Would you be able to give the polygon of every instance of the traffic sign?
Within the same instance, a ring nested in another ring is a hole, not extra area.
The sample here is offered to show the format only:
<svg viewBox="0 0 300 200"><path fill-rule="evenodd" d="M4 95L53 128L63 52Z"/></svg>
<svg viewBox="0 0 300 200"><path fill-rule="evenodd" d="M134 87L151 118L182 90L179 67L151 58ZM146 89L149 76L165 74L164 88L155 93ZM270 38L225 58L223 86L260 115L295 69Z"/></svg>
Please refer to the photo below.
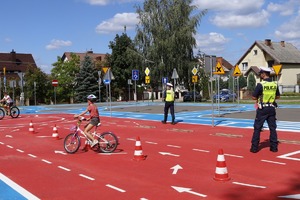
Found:
<svg viewBox="0 0 300 200"><path fill-rule="evenodd" d="M132 70L132 80L137 81L135 80L139 80L139 70Z"/></svg>
<svg viewBox="0 0 300 200"><path fill-rule="evenodd" d="M56 87L58 86L58 80L53 80L52 83L53 86Z"/></svg>
<svg viewBox="0 0 300 200"><path fill-rule="evenodd" d="M241 72L237 64L234 69L233 76L240 76L241 74Z"/></svg>
<svg viewBox="0 0 300 200"><path fill-rule="evenodd" d="M164 84L168 83L168 77L163 77L162 80L163 85Z"/></svg>
<svg viewBox="0 0 300 200"><path fill-rule="evenodd" d="M195 66L192 70L193 75L196 75L198 71L196 67Z"/></svg>
<svg viewBox="0 0 300 200"><path fill-rule="evenodd" d="M150 71L148 67L145 69L145 73L147 77L150 73Z"/></svg>
<svg viewBox="0 0 300 200"><path fill-rule="evenodd" d="M170 78L174 79L178 79L179 78L176 68L174 68L172 73L172 77Z"/></svg>
<svg viewBox="0 0 300 200"><path fill-rule="evenodd" d="M193 76L192 77L192 82L194 83L198 82L198 77L199 76L195 75Z"/></svg>
<svg viewBox="0 0 300 200"><path fill-rule="evenodd" d="M282 65L273 65L273 69L276 75L278 75L282 67Z"/></svg>
<svg viewBox="0 0 300 200"><path fill-rule="evenodd" d="M110 67L102 67L102 69L104 73L105 74L109 68Z"/></svg>
<svg viewBox="0 0 300 200"><path fill-rule="evenodd" d="M150 76L145 76L145 83L148 84L150 83Z"/></svg>
<svg viewBox="0 0 300 200"><path fill-rule="evenodd" d="M110 79L103 79L103 83L106 85L109 85L110 83Z"/></svg>
<svg viewBox="0 0 300 200"><path fill-rule="evenodd" d="M215 70L215 71L212 73L221 75L225 74L225 72L221 64L219 63L221 62L217 62Z"/></svg>

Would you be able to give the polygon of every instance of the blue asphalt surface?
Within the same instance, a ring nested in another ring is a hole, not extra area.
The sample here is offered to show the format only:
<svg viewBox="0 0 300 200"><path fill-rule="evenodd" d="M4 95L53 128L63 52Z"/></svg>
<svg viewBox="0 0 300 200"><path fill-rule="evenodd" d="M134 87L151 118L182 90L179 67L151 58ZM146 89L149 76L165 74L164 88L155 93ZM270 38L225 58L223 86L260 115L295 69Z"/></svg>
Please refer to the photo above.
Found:
<svg viewBox="0 0 300 200"><path fill-rule="evenodd" d="M176 120L177 122L193 124L230 127L245 128L253 128L254 116L253 119L233 118L228 118L221 115L231 113L242 113L252 111L254 110L253 104L247 104L231 105L222 104L222 107L229 106L220 110L216 104L213 112L211 108L210 109L184 112L176 112L176 106L175 104ZM99 104L100 115L110 117L125 118L146 120L159 121L163 119L163 113L147 113L137 112L115 111L113 109L122 108L125 110L128 108L134 109L137 111L141 108L149 107L149 109L160 106L163 109L163 102L121 102L119 103L115 103L111 105L106 103ZM60 114L58 113L78 114L86 109L87 104L62 104L64 105L40 106L27 106L21 107L21 113L26 114ZM300 123L298 120L292 121L279 121L277 123L277 130L285 131L300 132ZM211 106L211 104L203 103L177 103L177 105L190 107L194 106L196 110L200 107L204 107ZM281 105L279 109L290 108L295 108L299 109L300 105ZM215 117L212 118L213 113ZM223 117L216 117L217 116L221 116ZM267 124L265 124L266 128Z"/></svg>

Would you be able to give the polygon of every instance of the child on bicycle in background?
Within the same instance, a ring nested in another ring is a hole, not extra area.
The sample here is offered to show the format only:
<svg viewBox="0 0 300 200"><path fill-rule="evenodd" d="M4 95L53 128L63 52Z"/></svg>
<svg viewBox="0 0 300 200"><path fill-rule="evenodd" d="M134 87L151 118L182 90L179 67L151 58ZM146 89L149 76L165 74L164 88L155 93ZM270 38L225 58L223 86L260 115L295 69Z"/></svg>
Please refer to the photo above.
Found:
<svg viewBox="0 0 300 200"><path fill-rule="evenodd" d="M94 103L96 100L97 99L95 95L91 94L92 95L88 95L87 98L88 104L87 109L80 114L78 115L74 115L75 118L79 118L78 117L83 115L87 113L88 112L90 113L90 117L86 119L90 121L88 125L85 127L84 132L87 136L92 142L91 147L96 146L94 145L98 144L98 140L97 140L90 134L90 130L95 126L97 126L100 121L99 112L97 107Z"/></svg>
<svg viewBox="0 0 300 200"><path fill-rule="evenodd" d="M5 108L7 116L8 115L10 115L10 107L13 105L13 101L11 97L9 96L7 92L4 92L4 96L2 100L0 100L0 103L3 103L4 105L3 107Z"/></svg>

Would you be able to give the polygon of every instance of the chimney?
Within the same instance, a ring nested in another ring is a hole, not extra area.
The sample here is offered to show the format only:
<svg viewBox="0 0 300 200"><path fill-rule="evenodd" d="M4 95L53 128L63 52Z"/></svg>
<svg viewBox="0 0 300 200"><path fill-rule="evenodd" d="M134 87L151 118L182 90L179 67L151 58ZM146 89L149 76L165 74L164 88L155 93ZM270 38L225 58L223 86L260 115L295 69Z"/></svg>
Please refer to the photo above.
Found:
<svg viewBox="0 0 300 200"><path fill-rule="evenodd" d="M270 46L271 46L271 39L265 39L265 45Z"/></svg>
<svg viewBox="0 0 300 200"><path fill-rule="evenodd" d="M285 47L285 41L281 41L280 43L282 47Z"/></svg>
<svg viewBox="0 0 300 200"><path fill-rule="evenodd" d="M11 56L11 60L14 64L16 61L16 53L13 48L11 52L10 51Z"/></svg>

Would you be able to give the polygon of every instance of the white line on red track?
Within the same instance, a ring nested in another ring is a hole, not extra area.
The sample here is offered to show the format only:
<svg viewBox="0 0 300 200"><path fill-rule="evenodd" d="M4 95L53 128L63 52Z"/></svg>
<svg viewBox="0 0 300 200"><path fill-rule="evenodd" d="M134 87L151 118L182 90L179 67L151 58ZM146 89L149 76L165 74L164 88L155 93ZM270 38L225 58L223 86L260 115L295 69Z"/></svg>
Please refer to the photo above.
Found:
<svg viewBox="0 0 300 200"><path fill-rule="evenodd" d="M286 163L279 162L267 160L261 160L262 162L266 162L275 164L286 165Z"/></svg>
<svg viewBox="0 0 300 200"><path fill-rule="evenodd" d="M70 169L60 166L57 167L59 168L66 171L72 171Z"/></svg>
<svg viewBox="0 0 300 200"><path fill-rule="evenodd" d="M237 155L229 154L224 154L224 155L232 157L243 158L245 157Z"/></svg>
<svg viewBox="0 0 300 200"><path fill-rule="evenodd" d="M48 164L52 164L52 162L44 159L42 159L42 161Z"/></svg>
<svg viewBox="0 0 300 200"><path fill-rule="evenodd" d="M79 174L79 176L80 176L87 179L92 180L96 180L94 178L87 176L83 174Z"/></svg>
<svg viewBox="0 0 300 200"><path fill-rule="evenodd" d="M171 145L166 145L169 147L177 148L181 148L181 146Z"/></svg>
<svg viewBox="0 0 300 200"><path fill-rule="evenodd" d="M124 192L123 193L127 191L124 190L109 184L106 184L107 187L114 189L120 192Z"/></svg>
<svg viewBox="0 0 300 200"><path fill-rule="evenodd" d="M29 154L27 155L33 158L34 158L38 157L32 154Z"/></svg>
<svg viewBox="0 0 300 200"><path fill-rule="evenodd" d="M13 147L9 145L6 145L7 147L12 149Z"/></svg>
<svg viewBox="0 0 300 200"><path fill-rule="evenodd" d="M209 153L211 151L206 150L196 149L191 149L194 151L204 152Z"/></svg>
<svg viewBox="0 0 300 200"><path fill-rule="evenodd" d="M4 143L2 142L0 142L1 145L4 145Z"/></svg>
<svg viewBox="0 0 300 200"><path fill-rule="evenodd" d="M19 149L15 149L19 152L22 153L24 153L24 151Z"/></svg>
<svg viewBox="0 0 300 200"><path fill-rule="evenodd" d="M159 144L155 142L145 141L145 143L152 144Z"/></svg>
<svg viewBox="0 0 300 200"><path fill-rule="evenodd" d="M261 186L257 185L249 184L237 182L231 182L234 184L245 186L259 188L264 188L262 189L267 188L265 186Z"/></svg>

